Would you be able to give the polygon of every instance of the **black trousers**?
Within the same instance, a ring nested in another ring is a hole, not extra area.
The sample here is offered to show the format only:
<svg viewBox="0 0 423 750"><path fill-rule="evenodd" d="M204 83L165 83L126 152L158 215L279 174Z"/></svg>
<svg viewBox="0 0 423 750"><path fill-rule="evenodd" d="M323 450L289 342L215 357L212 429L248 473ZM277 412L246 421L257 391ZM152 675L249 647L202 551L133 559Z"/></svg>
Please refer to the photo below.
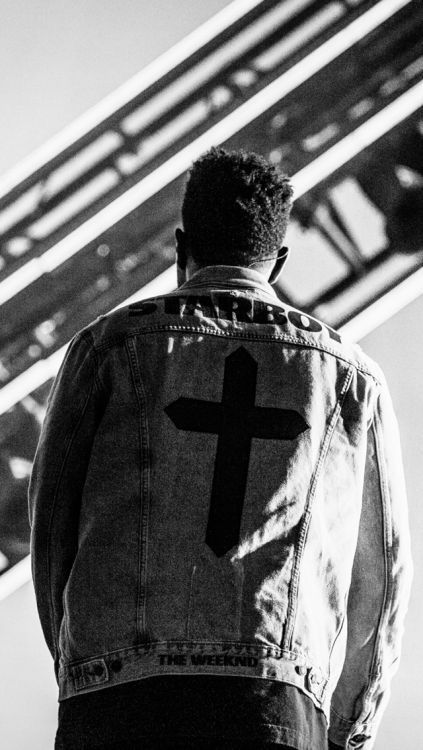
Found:
<svg viewBox="0 0 423 750"><path fill-rule="evenodd" d="M136 744L123 742L108 744L88 744L81 739L82 744L77 747L63 744L60 740L55 744L55 750L168 750L296 750L290 746L273 743L243 742L233 741L228 743L223 741L209 740L204 740L185 738L187 739L167 740L149 740L151 739L139 740Z"/></svg>
<svg viewBox="0 0 423 750"><path fill-rule="evenodd" d="M119 685L68 699L59 703L59 724L56 737L55 750L213 750L295 750L296 744L294 738L301 737L301 747L308 750L327 750L326 722L322 713L317 711L308 697L302 695L292 686L284 686L273 681L230 677L192 676L157 677Z"/></svg>

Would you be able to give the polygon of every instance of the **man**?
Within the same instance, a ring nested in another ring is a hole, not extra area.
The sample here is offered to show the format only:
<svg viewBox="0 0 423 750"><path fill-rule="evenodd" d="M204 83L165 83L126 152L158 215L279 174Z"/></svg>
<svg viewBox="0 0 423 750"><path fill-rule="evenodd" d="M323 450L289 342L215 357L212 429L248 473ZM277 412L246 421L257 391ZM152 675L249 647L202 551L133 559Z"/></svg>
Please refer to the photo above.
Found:
<svg viewBox="0 0 423 750"><path fill-rule="evenodd" d="M213 149L193 164L182 207L183 229L176 230L178 289L170 294L134 304L97 320L74 337L53 387L35 461L29 493L33 574L39 614L59 684L59 724L55 748L287 748L320 750L331 747L370 749L388 696L391 677L397 663L411 576L407 511L397 426L385 380L377 365L324 324L280 302L272 288L288 255L283 243L293 196L289 180L256 154Z"/></svg>

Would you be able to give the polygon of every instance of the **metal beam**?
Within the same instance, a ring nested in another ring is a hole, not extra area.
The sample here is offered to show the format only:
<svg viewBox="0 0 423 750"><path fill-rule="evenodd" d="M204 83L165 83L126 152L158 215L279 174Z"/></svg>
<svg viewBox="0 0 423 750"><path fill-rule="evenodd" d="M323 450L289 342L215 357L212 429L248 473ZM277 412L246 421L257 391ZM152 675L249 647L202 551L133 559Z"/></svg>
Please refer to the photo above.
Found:
<svg viewBox="0 0 423 750"><path fill-rule="evenodd" d="M421 106L423 105L423 81L421 81L370 119L292 177L292 181L296 199L302 195L339 168L366 147L383 135ZM67 346L67 344L51 356L37 362L0 390L0 415L6 411L23 398L55 375L59 367ZM169 291L176 286L175 270L170 268L117 307L121 307L133 301Z"/></svg>
<svg viewBox="0 0 423 750"><path fill-rule="evenodd" d="M43 275L52 271L77 253L159 191L168 184L188 170L194 160L210 147L224 142L320 70L407 4L411 0L382 0L361 15L236 109L171 157L159 167L74 230L39 257L31 260L0 283L0 305L10 299ZM374 133L368 142L375 140L394 125L385 126L384 120L376 115L355 132L364 133L364 128L369 124L369 133ZM419 84L398 99L413 111L421 104ZM317 176L311 177L310 165L300 172L307 176L310 186L318 181ZM310 187L301 188L301 183L308 184L304 175L299 182L297 197ZM338 160L341 165L343 140L329 151L332 151L339 145ZM395 124L403 119L398 111ZM317 172L325 157L321 157ZM363 146L357 146L356 154Z"/></svg>
<svg viewBox="0 0 423 750"><path fill-rule="evenodd" d="M164 53L78 118L63 130L9 171L0 180L0 197L5 195L34 172L39 170L46 162L50 161L97 127L105 120L127 104L184 61L194 54L233 24L263 2L263 0L235 0Z"/></svg>

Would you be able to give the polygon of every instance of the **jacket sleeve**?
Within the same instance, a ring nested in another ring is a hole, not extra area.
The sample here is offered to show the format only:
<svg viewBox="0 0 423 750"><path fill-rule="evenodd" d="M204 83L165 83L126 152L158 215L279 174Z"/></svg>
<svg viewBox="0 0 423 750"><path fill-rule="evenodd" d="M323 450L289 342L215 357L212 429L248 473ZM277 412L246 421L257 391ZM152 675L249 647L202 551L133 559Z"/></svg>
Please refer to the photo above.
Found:
<svg viewBox="0 0 423 750"><path fill-rule="evenodd" d="M60 626L63 614L62 596L77 550L80 503L92 446L100 415L100 391L96 375L96 361L89 331L75 335L69 346L49 396L46 415L43 424L37 448L29 486L28 507L31 530L30 546L32 572L38 612L46 642L55 662L56 678L58 665L58 642Z"/></svg>
<svg viewBox="0 0 423 750"><path fill-rule="evenodd" d="M405 614L407 610L412 576L412 567L406 494L398 426L387 385L383 382L377 398L372 423L369 429L360 525L347 608L347 644L344 665L333 695L329 735L332 742L339 747L357 750L369 750L374 746L376 732L390 696L390 683L399 661Z"/></svg>

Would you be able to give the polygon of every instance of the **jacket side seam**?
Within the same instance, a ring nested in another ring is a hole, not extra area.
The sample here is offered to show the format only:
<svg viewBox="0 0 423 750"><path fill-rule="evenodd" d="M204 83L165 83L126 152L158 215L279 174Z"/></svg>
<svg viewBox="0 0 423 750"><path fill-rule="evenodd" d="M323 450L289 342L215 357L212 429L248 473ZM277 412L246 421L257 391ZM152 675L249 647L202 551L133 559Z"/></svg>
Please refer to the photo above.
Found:
<svg viewBox="0 0 423 750"><path fill-rule="evenodd" d="M382 511L383 538L385 569L385 587L383 601L375 641L374 651L370 669L368 685L363 697L363 710L368 714L371 710L372 695L376 686L373 681L380 676L380 657L382 646L382 636L383 630L389 617L389 611L392 600L393 589L392 580L392 528L390 506L390 499L386 476L383 446L380 433L380 420L378 410L376 406L374 420L371 428L374 434L377 468L378 466L380 496Z"/></svg>
<svg viewBox="0 0 423 750"><path fill-rule="evenodd" d="M287 649L292 650L292 645L298 601L298 594L300 578L300 568L302 557L306 542L309 526L311 521L312 505L318 482L329 448L332 436L339 417L346 394L351 383L353 371L351 366L346 375L335 407L325 435L318 460L314 471L309 490L304 513L300 528L299 537L294 555L294 559L292 575L289 590L289 599L286 624L282 647Z"/></svg>
<svg viewBox="0 0 423 750"><path fill-rule="evenodd" d="M58 476L49 520L47 537L48 541L47 556L47 574L49 597L49 602L52 626L53 633L52 633L55 646L56 656L59 652L59 634L56 629L54 614L54 608L51 581L51 562L50 558L51 540L51 532L56 504L64 470L67 460L75 438L86 412L93 391L94 381L92 381L79 418L76 423L69 440L65 455L62 462Z"/></svg>
<svg viewBox="0 0 423 750"><path fill-rule="evenodd" d="M149 455L149 433L147 420L145 388L141 376L138 359L133 338L126 339L127 350L139 411L138 429L140 446L140 488L138 534L139 544L138 556L139 584L137 600L136 630L138 639L142 640L147 628L146 621L147 579L148 553L148 541L150 506L150 478Z"/></svg>

